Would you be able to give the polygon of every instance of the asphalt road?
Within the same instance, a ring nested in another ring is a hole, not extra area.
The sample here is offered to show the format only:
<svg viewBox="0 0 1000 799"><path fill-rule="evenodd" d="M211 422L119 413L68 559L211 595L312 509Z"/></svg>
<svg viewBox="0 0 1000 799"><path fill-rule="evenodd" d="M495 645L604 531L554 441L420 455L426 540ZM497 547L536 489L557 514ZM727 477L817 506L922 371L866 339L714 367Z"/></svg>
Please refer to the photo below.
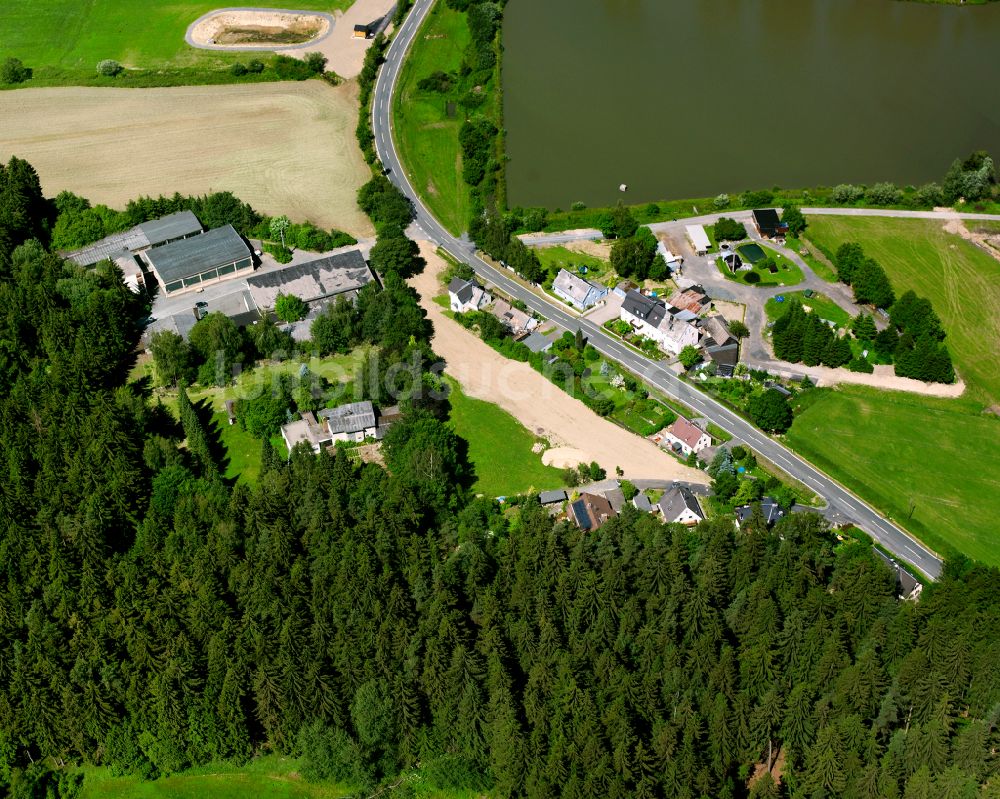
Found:
<svg viewBox="0 0 1000 799"><path fill-rule="evenodd" d="M675 398L751 447L754 451L803 483L827 501L826 517L835 522L853 522L867 532L885 548L933 579L940 575L942 562L932 551L825 474L718 402L684 382L657 362L636 353L605 333L600 327L539 296L513 277L513 273L492 266L477 255L474 247L467 239L455 237L437 222L411 184L399 159L392 136L392 99L405 55L434 0L417 0L389 48L374 91L372 121L377 153L390 178L415 205L415 223L426 238L472 266L475 272L505 293L522 301L532 310L570 330L580 328L597 350L645 380L649 385Z"/></svg>

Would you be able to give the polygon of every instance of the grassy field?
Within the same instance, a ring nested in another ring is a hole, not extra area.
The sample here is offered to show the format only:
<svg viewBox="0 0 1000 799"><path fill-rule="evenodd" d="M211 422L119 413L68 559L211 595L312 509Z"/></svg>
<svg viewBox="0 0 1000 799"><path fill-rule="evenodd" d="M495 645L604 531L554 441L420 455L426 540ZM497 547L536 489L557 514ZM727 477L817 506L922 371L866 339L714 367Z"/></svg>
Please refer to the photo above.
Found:
<svg viewBox="0 0 1000 799"><path fill-rule="evenodd" d="M824 295L816 293L807 298L803 292L790 292L779 296L785 297L783 302L778 302L776 297L769 298L765 304L765 311L769 321L773 321L783 314L793 299L798 299L804 308L810 309L822 318L833 322L840 328L846 327L851 320L851 316L837 304Z"/></svg>
<svg viewBox="0 0 1000 799"><path fill-rule="evenodd" d="M823 216L809 218L808 238L831 253L843 242L858 241L867 253L881 263L899 295L910 288L929 299L944 325L946 340L959 373L969 386L970 395L987 403L1000 402L1000 369L996 368L1000 346L1000 262L960 237L943 231L941 222L930 220Z"/></svg>
<svg viewBox="0 0 1000 799"><path fill-rule="evenodd" d="M580 266L586 267L587 272L580 276L589 280L601 283L605 277L614 275L611 271L610 263L596 256L571 250L562 246L534 248L540 261L553 278L561 268L578 275Z"/></svg>
<svg viewBox="0 0 1000 799"><path fill-rule="evenodd" d="M357 237L372 235L371 223L356 205L356 191L370 176L354 135L357 116L357 87L353 82L334 88L321 81L141 89L50 88L0 92L0 118L18 120L16 125L0 125L0 160L15 154L30 161L38 172L47 197L66 189L118 209L139 195L199 194L229 189L261 212L348 231Z"/></svg>
<svg viewBox="0 0 1000 799"><path fill-rule="evenodd" d="M414 187L444 226L454 233L462 232L467 226L471 208L468 186L463 182L458 133L464 118L460 110L453 110L453 116L448 115L448 99L442 94L418 90L417 85L420 80L437 71L450 72L458 70L470 38L465 14L449 9L444 2L436 4L429 14L412 46L400 76L398 90L394 98L394 130L396 142Z"/></svg>
<svg viewBox="0 0 1000 799"><path fill-rule="evenodd" d="M451 388L450 401L452 406L450 420L457 434L469 442L469 458L474 467L476 475L475 491L490 496L504 496L559 487L563 484L561 471L542 464L540 455L531 451L538 439L506 411L489 402L466 396L455 381L449 380Z"/></svg>
<svg viewBox="0 0 1000 799"><path fill-rule="evenodd" d="M191 48L184 42L186 28L202 14L225 5L211 0L182 0L178 2L150 2L146 0L102 0L98 2L82 2L78 0L5 0L0 5L0 29L3 33L3 56L17 56L42 78L48 69L94 73L97 62L103 59L115 59L127 67L147 69L165 67L217 66L253 57ZM329 12L350 7L352 0L302 0L293 5L298 10L319 10Z"/></svg>
<svg viewBox="0 0 1000 799"><path fill-rule="evenodd" d="M950 546L986 563L1000 565L996 520L1000 515L1000 418L982 413L982 406L973 400L937 400L899 392L883 392L856 386L843 386L837 390L812 392L803 411L797 416L787 438L792 447L934 548L944 553Z"/></svg>

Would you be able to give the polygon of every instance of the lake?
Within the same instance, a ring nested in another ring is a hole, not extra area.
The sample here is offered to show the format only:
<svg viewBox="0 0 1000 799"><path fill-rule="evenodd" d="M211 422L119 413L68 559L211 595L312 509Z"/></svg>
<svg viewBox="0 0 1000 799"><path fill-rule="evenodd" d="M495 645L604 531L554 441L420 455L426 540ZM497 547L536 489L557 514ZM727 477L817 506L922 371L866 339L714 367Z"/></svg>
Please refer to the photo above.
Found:
<svg viewBox="0 0 1000 799"><path fill-rule="evenodd" d="M508 204L567 208L576 200L594 206L616 202L619 184L628 183L627 202L709 196L752 188L799 187L888 180L904 185L940 180L953 159L983 148L1000 155L1000 4L962 7L879 0L509 0L504 21L504 98L508 156Z"/></svg>

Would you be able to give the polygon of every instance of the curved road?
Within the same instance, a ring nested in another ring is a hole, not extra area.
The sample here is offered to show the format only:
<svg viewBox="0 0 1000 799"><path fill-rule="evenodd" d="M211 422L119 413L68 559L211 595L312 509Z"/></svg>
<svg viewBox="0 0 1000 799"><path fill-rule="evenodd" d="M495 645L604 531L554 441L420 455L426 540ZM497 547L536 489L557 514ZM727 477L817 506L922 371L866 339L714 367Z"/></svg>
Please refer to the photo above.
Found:
<svg viewBox="0 0 1000 799"><path fill-rule="evenodd" d="M731 434L826 499L828 506L825 516L836 522L854 522L888 550L916 567L929 577L938 578L942 564L936 554L838 483L786 447L710 397L684 382L657 362L636 353L608 335L598 326L537 295L512 277L512 273L494 267L478 256L473 245L464 237L458 238L443 228L423 203L407 177L392 137L392 98L405 56L434 0L417 0L389 48L373 93L372 122L377 153L390 178L414 204L416 225L427 239L473 267L477 274L511 296L521 300L532 310L570 330L580 328L598 351L620 363L653 387L675 398Z"/></svg>

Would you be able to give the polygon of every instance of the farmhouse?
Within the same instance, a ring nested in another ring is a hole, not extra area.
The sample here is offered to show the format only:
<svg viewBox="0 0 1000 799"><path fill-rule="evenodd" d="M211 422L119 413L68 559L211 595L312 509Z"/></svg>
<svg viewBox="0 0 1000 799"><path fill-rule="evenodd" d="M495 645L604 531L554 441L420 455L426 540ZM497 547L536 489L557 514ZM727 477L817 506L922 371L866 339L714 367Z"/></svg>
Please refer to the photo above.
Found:
<svg viewBox="0 0 1000 799"><path fill-rule="evenodd" d="M663 350L676 355L686 346L697 346L700 336L700 331L692 322L693 317L689 312L670 309L661 301L632 290L627 293L619 312L620 319L629 323L639 334L656 341Z"/></svg>
<svg viewBox="0 0 1000 799"><path fill-rule="evenodd" d="M688 225L684 228L689 241L696 254L701 255L705 255L711 247L711 242L703 226L701 225Z"/></svg>
<svg viewBox="0 0 1000 799"><path fill-rule="evenodd" d="M708 434L688 420L680 416L662 432L663 440L665 444L675 451L687 456L701 451L712 445L712 439Z"/></svg>
<svg viewBox="0 0 1000 799"><path fill-rule="evenodd" d="M596 494L582 493L578 499L570 503L568 510L568 516L582 531L593 531L599 529L605 522L616 515L609 501L604 497Z"/></svg>
<svg viewBox="0 0 1000 799"><path fill-rule="evenodd" d="M678 523L691 527L706 518L696 497L686 486L675 486L665 491L658 504L665 523Z"/></svg>
<svg viewBox="0 0 1000 799"><path fill-rule="evenodd" d="M561 269L553 282L552 289L555 294L579 310L584 310L591 307L606 297L609 291L607 287L587 280L564 269Z"/></svg>
<svg viewBox="0 0 1000 799"><path fill-rule="evenodd" d="M320 411L318 417L309 411L301 414L301 419L282 426L281 433L289 451L298 443L307 442L316 453L338 441L362 442L367 438L381 439L390 425L400 418L400 411L396 406L385 408L380 415L369 400L351 403Z"/></svg>
<svg viewBox="0 0 1000 799"><path fill-rule="evenodd" d="M169 295L253 271L253 254L244 240L230 224L202 234L143 251L140 256L145 262L165 294Z"/></svg>
<svg viewBox="0 0 1000 799"><path fill-rule="evenodd" d="M111 235L78 250L63 253L64 257L82 266L92 266L104 260L115 260L119 257L128 254L135 255L146 250L200 234L203 226L191 211L182 211L156 220L143 223L127 231Z"/></svg>
<svg viewBox="0 0 1000 799"><path fill-rule="evenodd" d="M758 234L763 238L771 239L787 235L788 231L788 225L780 220L780 217L775 209L761 209L752 211L752 218L754 226Z"/></svg>
<svg viewBox="0 0 1000 799"><path fill-rule="evenodd" d="M475 280L465 280L456 276L449 284L448 288L451 311L458 313L477 311L490 303L492 299L486 290Z"/></svg>
<svg viewBox="0 0 1000 799"><path fill-rule="evenodd" d="M771 527L781 518L785 515L785 512L774 498L765 496L757 503L749 504L735 507L736 523L738 528L742 529L745 524L749 521L753 514L753 509L755 504L759 504L763 519L767 527Z"/></svg>
<svg viewBox="0 0 1000 799"><path fill-rule="evenodd" d="M293 295L313 306L322 307L335 298L342 296L353 301L364 286L375 281L375 277L358 249L352 249L344 252L276 270L252 275L246 279L257 308L273 308L279 294Z"/></svg>

